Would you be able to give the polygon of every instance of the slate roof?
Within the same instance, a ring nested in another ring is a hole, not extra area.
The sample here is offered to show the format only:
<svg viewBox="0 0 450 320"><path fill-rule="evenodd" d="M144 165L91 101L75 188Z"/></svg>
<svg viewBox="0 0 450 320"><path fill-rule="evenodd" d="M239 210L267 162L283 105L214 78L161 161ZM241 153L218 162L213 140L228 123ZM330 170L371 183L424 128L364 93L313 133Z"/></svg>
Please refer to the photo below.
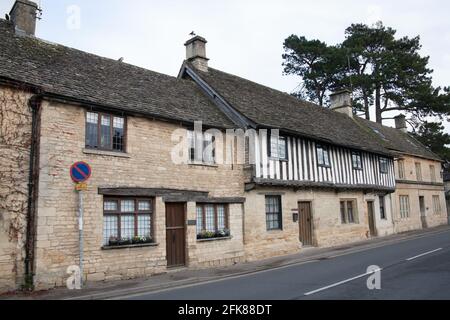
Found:
<svg viewBox="0 0 450 320"><path fill-rule="evenodd" d="M351 118L345 115L317 105L312 103L300 100L288 94L224 72L211 68L206 72L195 69L187 62L187 66L193 70L234 108L248 118L259 125L264 127L284 129L302 136L342 146L383 154L391 154L372 135L360 126Z"/></svg>
<svg viewBox="0 0 450 320"><path fill-rule="evenodd" d="M368 128L371 132L386 148L398 153L402 153L434 160L441 161L443 160L431 151L425 146L412 136L397 129L381 125L377 123L360 118L357 118L358 123Z"/></svg>
<svg viewBox="0 0 450 320"><path fill-rule="evenodd" d="M215 106L193 82L162 74L60 45L46 42L36 38L15 35L13 24L0 18L0 77L25 83L42 88L45 93L53 94L80 100L104 106L117 108L126 112L142 114L158 118L177 120L188 122L201 120L206 125L225 128L235 127L233 123Z"/></svg>

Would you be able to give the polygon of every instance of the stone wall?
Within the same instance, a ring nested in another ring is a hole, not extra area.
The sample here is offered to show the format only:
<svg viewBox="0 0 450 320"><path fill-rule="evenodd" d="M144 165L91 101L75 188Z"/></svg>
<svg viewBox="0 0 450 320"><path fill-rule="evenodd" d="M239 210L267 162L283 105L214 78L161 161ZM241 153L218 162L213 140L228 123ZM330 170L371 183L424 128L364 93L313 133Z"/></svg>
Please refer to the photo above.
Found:
<svg viewBox="0 0 450 320"><path fill-rule="evenodd" d="M320 247L330 247L338 245L368 239L369 233L367 207L366 200L376 200L374 195L365 197L363 192L344 192L303 190L295 192L291 189L273 188L259 188L246 193L245 215L244 217L245 225L244 240L247 260L255 260L277 256L296 253L300 251L302 245L299 239L299 222L294 222L293 213L298 212L298 202L311 202L313 222L313 244ZM283 230L267 231L265 213L265 195L282 194ZM341 224L340 199L354 199L357 203L356 224ZM375 205L375 215L380 212ZM387 224L392 224L389 215ZM391 232L387 229L386 233Z"/></svg>
<svg viewBox="0 0 450 320"><path fill-rule="evenodd" d="M12 89L0 86L0 161L2 165L0 172L0 292L15 290L23 284L24 266L24 252L26 228L26 221L28 186L31 131L31 113L28 106L28 99L32 96L24 91Z"/></svg>
<svg viewBox="0 0 450 320"><path fill-rule="evenodd" d="M200 268L229 265L245 261L245 254L243 242L243 204L229 204L229 223L231 236L229 239L211 240L197 240L196 226L188 226L188 244L187 248L188 252L188 263L190 267ZM196 220L196 203L188 203L188 220Z"/></svg>
<svg viewBox="0 0 450 320"><path fill-rule="evenodd" d="M393 198L394 216L395 232L398 233L422 229L423 225L421 215L419 197L423 196L425 201L425 219L427 227L434 227L448 223L446 212L447 208L445 200L443 181L441 174L441 164L439 161L429 160L411 156L404 155L402 158L404 163L405 173L405 178L400 180L397 160L395 164L396 177L398 181L396 191L392 196ZM410 216L402 218L400 214L399 196L409 196L410 206ZM436 215L433 211L433 195L439 196L441 204L441 213ZM415 164L421 163L422 180L418 181ZM433 183L430 165L434 165L436 181Z"/></svg>
<svg viewBox="0 0 450 320"><path fill-rule="evenodd" d="M211 196L239 197L243 195L244 171L241 166L224 165L216 166L195 166L174 164L171 159L171 152L176 143L171 141L172 132L180 126L164 122L151 120L139 117L127 117L127 154L106 154L85 150L85 111L82 107L44 102L42 108L39 197L38 204L36 270L36 287L40 289L63 285L66 278L66 270L69 265L78 265L78 240L76 195L69 174L70 165L77 161L86 161L92 166L93 172L85 198L85 275L88 280L96 280L121 279L142 276L164 271L166 266L165 221L165 207L161 198L156 198L155 224L155 239L159 246L153 247L112 250L102 250L103 212L103 197L97 193L99 187L171 188L203 191L211 191ZM200 266L222 260L223 248L229 247L226 255L229 264L242 258L242 228L239 224L242 214L241 205L231 205L231 223L233 238L229 241L206 243L197 243L191 230L189 234L188 251L193 265ZM191 207L190 214L196 213Z"/></svg>
<svg viewBox="0 0 450 320"><path fill-rule="evenodd" d="M445 195L443 191L443 187L419 185L399 184L398 183L396 192L393 196L395 204L394 203L395 213L394 220L396 233L400 233L415 230L419 230L423 228L420 209L419 197L423 195L425 202L425 214L427 227L433 227L447 224L446 206L445 199ZM399 197L402 196L409 196L410 206L410 216L402 218L400 215L400 208ZM433 201L432 199L433 195L438 195L441 203L441 213L436 215L433 211Z"/></svg>

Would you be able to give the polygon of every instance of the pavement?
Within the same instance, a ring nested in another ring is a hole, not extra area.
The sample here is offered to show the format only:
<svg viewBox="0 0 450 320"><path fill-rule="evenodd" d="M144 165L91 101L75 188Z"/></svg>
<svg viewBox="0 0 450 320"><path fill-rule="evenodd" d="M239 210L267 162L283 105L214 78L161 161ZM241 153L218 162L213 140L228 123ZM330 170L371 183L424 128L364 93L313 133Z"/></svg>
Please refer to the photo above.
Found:
<svg viewBox="0 0 450 320"><path fill-rule="evenodd" d="M342 299L450 299L450 226L443 226L437 228L422 230L359 242L332 248L305 248L298 254L274 258L261 261L238 264L233 266L210 269L195 270L184 268L147 278L121 281L89 283L81 290L70 290L63 288L29 294L18 293L2 296L0 299L89 300L123 299L128 300L267 300ZM375 285L381 285L381 290L368 290L367 283L369 276ZM367 271L368 266L375 266L375 274Z"/></svg>

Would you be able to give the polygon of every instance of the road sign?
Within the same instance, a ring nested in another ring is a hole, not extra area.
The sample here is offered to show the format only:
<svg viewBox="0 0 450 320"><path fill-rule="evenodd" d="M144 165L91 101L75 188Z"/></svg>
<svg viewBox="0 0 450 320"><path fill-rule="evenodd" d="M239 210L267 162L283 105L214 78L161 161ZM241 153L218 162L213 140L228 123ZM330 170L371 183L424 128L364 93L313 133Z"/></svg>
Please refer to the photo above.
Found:
<svg viewBox="0 0 450 320"><path fill-rule="evenodd" d="M90 177L92 173L91 167L86 163L84 162L78 162L74 164L73 164L70 169L70 175L73 181L77 183L81 183L87 181Z"/></svg>

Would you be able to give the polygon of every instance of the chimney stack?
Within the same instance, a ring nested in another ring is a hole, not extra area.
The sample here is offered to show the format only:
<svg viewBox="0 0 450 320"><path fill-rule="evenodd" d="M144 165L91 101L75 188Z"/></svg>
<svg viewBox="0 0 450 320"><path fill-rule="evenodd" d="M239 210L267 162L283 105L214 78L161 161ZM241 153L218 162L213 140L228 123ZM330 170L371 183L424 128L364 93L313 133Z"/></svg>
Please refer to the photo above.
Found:
<svg viewBox="0 0 450 320"><path fill-rule="evenodd" d="M335 92L330 95L331 109L334 111L345 114L350 117L353 117L352 99L351 96L352 92L346 89L339 91Z"/></svg>
<svg viewBox="0 0 450 320"><path fill-rule="evenodd" d="M39 10L38 5L34 2L27 0L16 0L10 12L10 18L15 27L16 33L22 35L29 35L34 36L35 34L37 15Z"/></svg>
<svg viewBox="0 0 450 320"><path fill-rule="evenodd" d="M407 133L406 116L401 114L402 115L399 115L394 118L395 120L395 125L396 129L397 129L405 133Z"/></svg>
<svg viewBox="0 0 450 320"><path fill-rule="evenodd" d="M185 43L186 49L186 57L187 61L191 62L195 68L201 71L208 72L208 63L209 59L206 56L206 46L207 40L202 37L196 36L189 40Z"/></svg>

